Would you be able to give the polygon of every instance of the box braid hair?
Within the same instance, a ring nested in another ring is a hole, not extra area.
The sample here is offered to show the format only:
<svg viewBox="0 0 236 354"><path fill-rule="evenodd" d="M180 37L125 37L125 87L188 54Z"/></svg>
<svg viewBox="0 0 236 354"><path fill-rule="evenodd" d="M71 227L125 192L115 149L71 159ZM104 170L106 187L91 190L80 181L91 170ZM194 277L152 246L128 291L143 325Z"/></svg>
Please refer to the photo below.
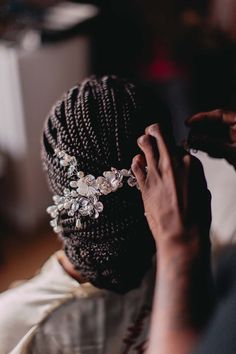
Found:
<svg viewBox="0 0 236 354"><path fill-rule="evenodd" d="M112 76L106 76L101 78L91 77L69 90L54 107L46 121L43 134L42 157L47 174L50 187L53 193L62 195L64 190L68 185L68 177L64 168L58 164L55 154L56 147L77 158L78 169L96 177L101 176L103 172L113 167L120 169L125 168L129 169L134 155L138 153L136 138L141 135L148 124L158 121L170 131L168 114L159 99L153 97L144 90L125 80ZM101 198L104 208L98 219L94 220L88 217L83 223L82 229L78 231L75 227L75 218L62 214L61 219L63 230L61 236L63 240L65 253L76 269L80 271L82 276L96 286L122 293L138 286L143 276L151 264L152 257L155 252L154 244L143 213L143 208L140 194L137 189L124 185L122 189Z"/></svg>

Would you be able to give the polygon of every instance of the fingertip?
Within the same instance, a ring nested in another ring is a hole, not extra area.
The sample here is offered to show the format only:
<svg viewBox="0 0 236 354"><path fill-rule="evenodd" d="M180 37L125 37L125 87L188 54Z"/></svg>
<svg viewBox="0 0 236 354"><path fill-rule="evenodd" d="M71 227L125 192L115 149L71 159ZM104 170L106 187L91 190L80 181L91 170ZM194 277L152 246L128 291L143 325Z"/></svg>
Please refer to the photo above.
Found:
<svg viewBox="0 0 236 354"><path fill-rule="evenodd" d="M145 129L145 133L148 134L149 134L149 131L153 129L154 126L154 130L156 125L157 127L158 123L154 123L152 124L151 124L147 127Z"/></svg>
<svg viewBox="0 0 236 354"><path fill-rule="evenodd" d="M216 110L201 112L195 114L186 120L185 123L187 126L191 126L197 124L204 124L209 121L218 121L223 119L223 115L224 111L221 109L214 109Z"/></svg>
<svg viewBox="0 0 236 354"><path fill-rule="evenodd" d="M205 113L199 113L195 114L187 118L185 121L186 126L190 127L195 123L202 119L203 119L203 118L205 115Z"/></svg>
<svg viewBox="0 0 236 354"><path fill-rule="evenodd" d="M137 142L139 146L142 150L144 150L148 148L149 148L152 143L152 139L153 139L151 135L150 134L147 134L143 135L137 139Z"/></svg>
<svg viewBox="0 0 236 354"><path fill-rule="evenodd" d="M160 125L157 123L155 123L153 124L148 127L147 128L147 133L151 135L156 137L160 132Z"/></svg>
<svg viewBox="0 0 236 354"><path fill-rule="evenodd" d="M142 146L144 142L145 136L146 135L144 135L140 136L137 140L137 144L140 146Z"/></svg>
<svg viewBox="0 0 236 354"><path fill-rule="evenodd" d="M146 163L145 157L141 154L137 154L132 160L133 161L143 165L147 164Z"/></svg>

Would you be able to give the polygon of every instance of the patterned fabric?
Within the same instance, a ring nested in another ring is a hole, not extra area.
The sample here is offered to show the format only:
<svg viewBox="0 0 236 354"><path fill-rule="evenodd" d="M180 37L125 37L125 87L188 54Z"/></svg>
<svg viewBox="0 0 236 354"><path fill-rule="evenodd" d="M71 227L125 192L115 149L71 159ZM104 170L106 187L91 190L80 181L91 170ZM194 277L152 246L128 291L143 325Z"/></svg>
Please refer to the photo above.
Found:
<svg viewBox="0 0 236 354"><path fill-rule="evenodd" d="M37 354L41 353L60 354L132 354L143 353L148 337L148 332L153 289L149 284L154 284L154 275L153 268L147 275L139 288L131 291L125 295L120 295L96 288L90 283L79 284L67 274L57 260L57 255L53 255L48 261L37 276L19 286L0 295L0 354Z"/></svg>
<svg viewBox="0 0 236 354"><path fill-rule="evenodd" d="M135 354L144 353L147 344L151 307L152 290L147 288L146 284L145 286L124 296L111 293L98 293L94 296L83 298L73 298L58 308L46 318L37 330L34 337L29 350L29 354L38 354L43 353L58 354L60 353L71 354Z"/></svg>

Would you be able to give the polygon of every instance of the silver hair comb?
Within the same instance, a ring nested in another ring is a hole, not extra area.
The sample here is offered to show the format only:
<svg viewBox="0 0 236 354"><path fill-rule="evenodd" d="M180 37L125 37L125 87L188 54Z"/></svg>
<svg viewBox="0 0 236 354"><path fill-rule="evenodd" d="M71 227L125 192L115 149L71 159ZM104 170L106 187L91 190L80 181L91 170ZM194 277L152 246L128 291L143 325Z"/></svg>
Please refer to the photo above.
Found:
<svg viewBox="0 0 236 354"><path fill-rule="evenodd" d="M82 223L81 219L84 217L89 217L95 219L97 219L103 210L103 205L101 201L99 201L99 197L103 195L107 195L118 190L120 188L122 188L124 180L126 179L127 183L130 187L138 187L136 179L130 170L125 169L119 170L115 168L111 168L111 170L103 172L103 175L96 178L91 174L85 175L83 171L78 171L77 166L77 161L75 157L68 155L65 151L61 151L57 148L54 153L59 160L60 165L67 169L68 183L68 187L63 190L63 195L54 195L53 198L54 204L47 208L47 213L51 216L52 220L49 222L55 233L61 233L63 230L59 219L60 213L65 213L70 217L75 217L76 219L75 226L78 231L82 228Z"/></svg>

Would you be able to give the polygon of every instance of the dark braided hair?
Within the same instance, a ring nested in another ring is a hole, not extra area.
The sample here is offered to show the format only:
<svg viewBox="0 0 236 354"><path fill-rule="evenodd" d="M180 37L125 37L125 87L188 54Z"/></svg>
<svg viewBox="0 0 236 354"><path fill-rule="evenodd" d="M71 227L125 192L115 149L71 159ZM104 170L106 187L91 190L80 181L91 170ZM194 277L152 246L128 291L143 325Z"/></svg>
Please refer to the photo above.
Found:
<svg viewBox="0 0 236 354"><path fill-rule="evenodd" d="M143 134L145 126L152 122L158 121L170 131L167 113L159 99L155 98L144 90L125 80L112 76L106 76L101 78L92 77L83 81L80 85L74 87L66 93L60 101L55 105L46 121L43 134L42 154L43 162L47 172L50 187L53 193L61 195L69 183L65 169L59 165L55 155L55 149L65 150L68 154L76 157L79 170L96 177L112 167L120 169L130 167L133 156L138 153L136 140L139 135ZM151 263L152 256L155 252L154 244L144 216L140 193L134 188L125 186L114 193L101 197L104 206L104 210L96 221L87 217L83 224L83 228L78 231L75 227L75 218L67 215L61 215L61 221L63 228L62 237L66 254L76 269L80 271L82 276L96 286L122 293L139 285L142 278Z"/></svg>

